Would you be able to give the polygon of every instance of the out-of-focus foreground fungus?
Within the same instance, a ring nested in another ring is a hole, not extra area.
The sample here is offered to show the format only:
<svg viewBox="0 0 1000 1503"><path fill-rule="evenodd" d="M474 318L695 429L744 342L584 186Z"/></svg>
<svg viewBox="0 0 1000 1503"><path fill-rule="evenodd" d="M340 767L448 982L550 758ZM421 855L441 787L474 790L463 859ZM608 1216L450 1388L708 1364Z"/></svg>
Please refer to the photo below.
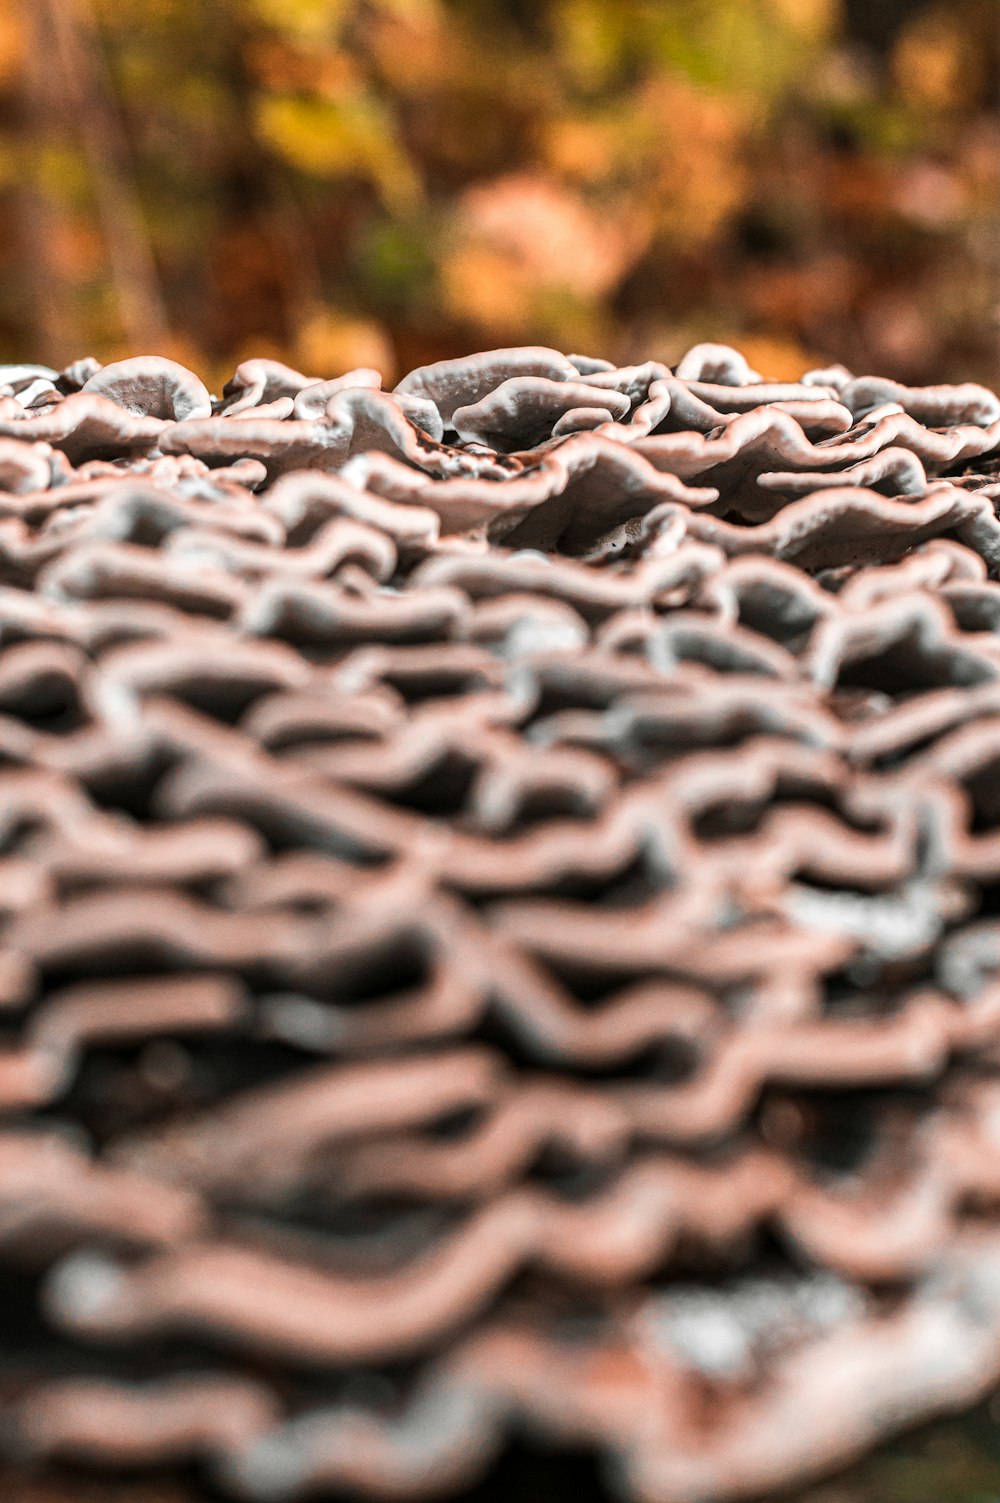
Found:
<svg viewBox="0 0 1000 1503"><path fill-rule="evenodd" d="M164 359L0 369L0 1318L9 1319L0 1389L0 1447L9 1457L113 1469L194 1464L227 1494L260 1503L347 1490L377 1499L446 1498L490 1471L512 1434L601 1455L621 1496L639 1503L723 1503L824 1474L915 1420L973 1404L1000 1380L1000 400L981 386L910 388L836 367L771 384L729 348L699 345L677 364L625 367L544 348L504 349L411 371L390 394L367 368L331 379L248 360L215 399L194 374Z"/></svg>

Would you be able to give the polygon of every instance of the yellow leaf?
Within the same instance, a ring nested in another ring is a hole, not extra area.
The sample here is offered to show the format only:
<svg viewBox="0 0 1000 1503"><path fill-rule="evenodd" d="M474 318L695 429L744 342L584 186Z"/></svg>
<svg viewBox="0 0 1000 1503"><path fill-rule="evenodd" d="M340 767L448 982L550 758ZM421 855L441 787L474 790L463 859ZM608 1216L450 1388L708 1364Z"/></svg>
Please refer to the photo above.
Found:
<svg viewBox="0 0 1000 1503"><path fill-rule="evenodd" d="M318 177L359 176L375 183L388 207L405 213L420 201L421 185L413 168L395 140L388 112L376 100L363 96L338 102L310 96L279 95L262 97L258 102L256 120L259 137L286 161L302 171Z"/></svg>
<svg viewBox="0 0 1000 1503"><path fill-rule="evenodd" d="M351 8L350 0L249 0L249 9L268 26L288 36L313 43L334 37Z"/></svg>

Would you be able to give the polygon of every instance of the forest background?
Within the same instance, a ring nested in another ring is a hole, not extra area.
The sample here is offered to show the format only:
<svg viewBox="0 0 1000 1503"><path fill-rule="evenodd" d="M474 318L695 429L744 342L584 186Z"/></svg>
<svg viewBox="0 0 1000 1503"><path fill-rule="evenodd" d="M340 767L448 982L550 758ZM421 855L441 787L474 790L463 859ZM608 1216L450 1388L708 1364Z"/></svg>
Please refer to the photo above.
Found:
<svg viewBox="0 0 1000 1503"><path fill-rule="evenodd" d="M104 359L155 349L198 369L217 388L242 357L270 354L319 377L359 364L379 366L390 381L415 364L482 347L530 341L626 360L675 358L694 341L737 342L764 374L783 378L830 359L912 381L1000 378L1000 4L994 0L293 0L0 0L0 343L4 357L61 365L85 353Z"/></svg>

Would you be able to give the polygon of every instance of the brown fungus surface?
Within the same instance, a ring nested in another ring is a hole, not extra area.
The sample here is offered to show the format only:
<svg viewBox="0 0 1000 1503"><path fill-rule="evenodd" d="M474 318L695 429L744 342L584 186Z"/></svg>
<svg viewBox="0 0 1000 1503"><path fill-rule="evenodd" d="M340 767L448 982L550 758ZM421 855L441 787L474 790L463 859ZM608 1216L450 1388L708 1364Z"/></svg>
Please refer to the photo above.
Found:
<svg viewBox="0 0 1000 1503"><path fill-rule="evenodd" d="M1000 1381L1000 402L979 386L912 388L834 368L773 384L726 347L698 345L672 370L526 347L414 370L389 394L369 368L325 378L250 359L213 399L195 375L163 359L0 368L0 1318L0 1450L19 1465L202 1477L225 1496L259 1503L347 1492L371 1499L447 1498L489 1475L513 1436L535 1434L558 1453L599 1453L627 1503L729 1503L822 1477L915 1421L975 1404Z"/></svg>

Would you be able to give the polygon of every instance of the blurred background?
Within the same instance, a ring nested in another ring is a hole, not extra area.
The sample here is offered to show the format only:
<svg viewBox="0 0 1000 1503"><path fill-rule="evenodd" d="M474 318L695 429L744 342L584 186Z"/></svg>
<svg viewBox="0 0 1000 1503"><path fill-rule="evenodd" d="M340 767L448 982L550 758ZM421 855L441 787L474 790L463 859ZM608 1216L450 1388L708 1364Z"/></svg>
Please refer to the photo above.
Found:
<svg viewBox="0 0 1000 1503"><path fill-rule="evenodd" d="M832 358L909 381L1000 378L1000 0L245 0L0 0L0 338L3 358L62 364L85 353L107 359L154 348L197 368L216 388L242 357L270 354L320 377L360 363L379 366L391 380L419 362L502 343L539 342L620 359L673 358L699 339L737 342L764 374L781 377Z"/></svg>

